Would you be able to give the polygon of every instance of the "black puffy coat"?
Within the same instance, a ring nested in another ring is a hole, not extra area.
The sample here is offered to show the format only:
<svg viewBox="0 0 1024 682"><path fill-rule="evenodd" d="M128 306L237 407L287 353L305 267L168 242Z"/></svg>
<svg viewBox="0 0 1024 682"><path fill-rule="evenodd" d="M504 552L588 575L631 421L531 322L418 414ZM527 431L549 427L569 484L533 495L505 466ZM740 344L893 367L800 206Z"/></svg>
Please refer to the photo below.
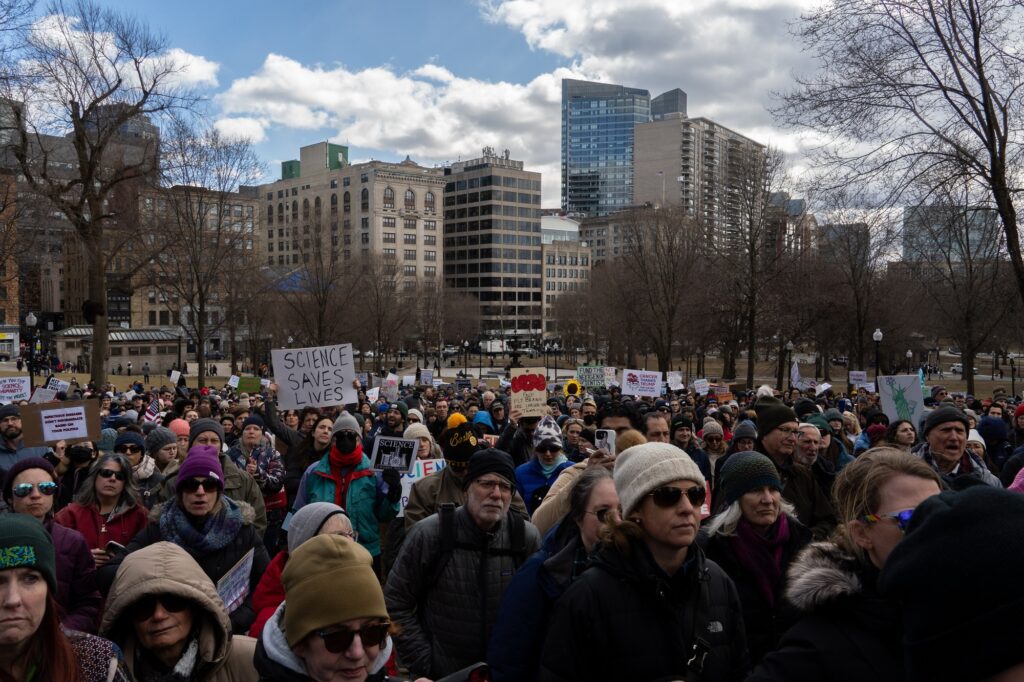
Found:
<svg viewBox="0 0 1024 682"><path fill-rule="evenodd" d="M740 599L751 662L755 664L767 653L775 648L781 635L795 622L798 614L785 600L783 594L786 581L782 581L776 590L774 605L770 604L759 588L749 570L742 565L734 549L733 537L715 533L712 537L702 535L697 539L707 557L716 563L734 582ZM811 542L812 536L809 529L790 516L788 523L790 536L782 551L781 563L784 573L801 550Z"/></svg>
<svg viewBox="0 0 1024 682"><path fill-rule="evenodd" d="M686 563L670 578L656 564L642 540L631 540L628 557L612 546L599 547L589 569L573 583L555 605L541 659L540 680L635 681L684 679L692 650L695 626L710 647L700 679L717 682L741 681L748 670L748 656L740 603L734 584L714 562L706 559L697 545L691 546ZM702 592L706 595L706 616L698 626L695 615Z"/></svg>
<svg viewBox="0 0 1024 682"><path fill-rule="evenodd" d="M902 636L898 605L883 598L876 592L877 570L866 566L831 543L813 543L804 550L789 569L786 597L801 613L800 619L783 636L776 651L767 654L746 682L864 682L897 682L907 679L902 661Z"/></svg>

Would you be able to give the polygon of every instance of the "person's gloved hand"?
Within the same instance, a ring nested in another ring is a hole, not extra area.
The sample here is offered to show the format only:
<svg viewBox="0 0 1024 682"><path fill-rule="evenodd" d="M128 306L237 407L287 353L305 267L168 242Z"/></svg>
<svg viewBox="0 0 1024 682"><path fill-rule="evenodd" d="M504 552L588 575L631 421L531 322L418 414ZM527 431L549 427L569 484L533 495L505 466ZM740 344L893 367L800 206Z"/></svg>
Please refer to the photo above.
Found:
<svg viewBox="0 0 1024 682"><path fill-rule="evenodd" d="M387 498L389 502L394 503L400 501L402 494L402 489L399 470L393 469L384 469L382 476L383 480L388 486Z"/></svg>

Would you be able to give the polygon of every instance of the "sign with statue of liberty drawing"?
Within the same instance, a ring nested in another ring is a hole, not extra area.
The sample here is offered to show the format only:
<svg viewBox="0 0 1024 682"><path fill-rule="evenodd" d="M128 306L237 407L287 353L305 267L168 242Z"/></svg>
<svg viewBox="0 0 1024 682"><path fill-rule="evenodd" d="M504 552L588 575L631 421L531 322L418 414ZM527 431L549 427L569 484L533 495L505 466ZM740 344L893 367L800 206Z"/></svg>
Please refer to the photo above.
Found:
<svg viewBox="0 0 1024 682"><path fill-rule="evenodd" d="M891 422L899 420L909 420L917 429L920 423L920 419L924 412L923 393L918 375L894 375L879 377L878 387L882 409Z"/></svg>

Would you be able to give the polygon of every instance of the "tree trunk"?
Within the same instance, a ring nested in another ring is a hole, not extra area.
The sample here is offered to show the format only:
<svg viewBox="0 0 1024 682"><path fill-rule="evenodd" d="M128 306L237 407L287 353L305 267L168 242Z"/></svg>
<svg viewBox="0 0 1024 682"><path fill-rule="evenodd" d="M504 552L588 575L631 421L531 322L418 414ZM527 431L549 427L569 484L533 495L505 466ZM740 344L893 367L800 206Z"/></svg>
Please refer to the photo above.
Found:
<svg viewBox="0 0 1024 682"><path fill-rule="evenodd" d="M108 369L107 371L109 335L106 282L106 273L102 251L102 239L95 239L85 245L89 255L88 299L100 304L101 312L96 315L93 325L93 345L91 357L90 379L98 388L108 382Z"/></svg>
<svg viewBox="0 0 1024 682"><path fill-rule="evenodd" d="M196 332L196 362L198 369L198 388L202 389L205 385L206 369L205 344L206 337L205 332L205 305L201 304L200 309L203 313L196 313L197 317L195 326Z"/></svg>
<svg viewBox="0 0 1024 682"><path fill-rule="evenodd" d="M962 363L962 376L966 382L966 392L969 394L975 394L975 386L974 365L976 358L975 349L964 347L962 351L961 359Z"/></svg>
<svg viewBox="0 0 1024 682"><path fill-rule="evenodd" d="M746 327L747 335L747 351L748 355L747 359L746 386L748 390L754 387L754 379L756 359L756 314L753 307L749 307L747 313Z"/></svg>

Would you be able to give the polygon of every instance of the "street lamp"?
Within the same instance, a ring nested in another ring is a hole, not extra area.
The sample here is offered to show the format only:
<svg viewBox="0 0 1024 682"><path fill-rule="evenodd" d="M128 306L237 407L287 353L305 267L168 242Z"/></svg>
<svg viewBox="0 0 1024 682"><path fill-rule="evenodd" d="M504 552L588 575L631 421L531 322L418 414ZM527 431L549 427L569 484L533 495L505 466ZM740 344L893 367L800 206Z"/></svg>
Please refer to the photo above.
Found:
<svg viewBox="0 0 1024 682"><path fill-rule="evenodd" d="M790 393L792 389L792 354L795 347L791 339L784 345L787 352L787 363L786 368L788 375L788 384Z"/></svg>
<svg viewBox="0 0 1024 682"><path fill-rule="evenodd" d="M872 338L875 344L875 360L876 370L875 375L876 391L877 387L880 367L880 344L883 338L883 334L879 327L872 333Z"/></svg>
<svg viewBox="0 0 1024 682"><path fill-rule="evenodd" d="M35 358L35 328L38 321L37 317L30 311L25 318L26 327L30 330L28 349L28 367L30 382L30 395L34 390Z"/></svg>
<svg viewBox="0 0 1024 682"><path fill-rule="evenodd" d="M909 348L906 352L907 364L907 370L908 374L911 373L912 367L911 368L913 357L913 352Z"/></svg>
<svg viewBox="0 0 1024 682"><path fill-rule="evenodd" d="M1016 398L1015 383L1015 362L1012 357L1008 360L1011 368L1011 393L1014 398Z"/></svg>
<svg viewBox="0 0 1024 682"><path fill-rule="evenodd" d="M464 359L464 376L468 376L468 354L469 342L466 340L463 341Z"/></svg>
<svg viewBox="0 0 1024 682"><path fill-rule="evenodd" d="M554 345L555 358L554 375L554 383L558 383L558 362L560 349L560 345L556 342Z"/></svg>

